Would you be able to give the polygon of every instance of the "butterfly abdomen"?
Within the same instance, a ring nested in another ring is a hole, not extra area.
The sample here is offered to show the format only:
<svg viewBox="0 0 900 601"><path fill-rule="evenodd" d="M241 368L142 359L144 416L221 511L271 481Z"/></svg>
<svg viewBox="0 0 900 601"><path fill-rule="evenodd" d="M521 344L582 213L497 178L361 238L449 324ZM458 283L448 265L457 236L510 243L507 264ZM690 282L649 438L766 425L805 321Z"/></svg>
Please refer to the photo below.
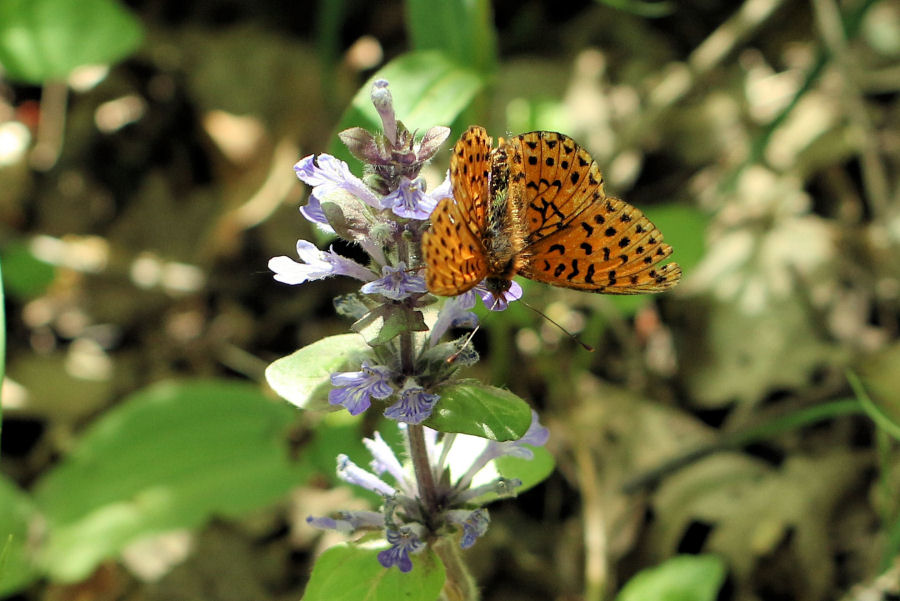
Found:
<svg viewBox="0 0 900 601"><path fill-rule="evenodd" d="M521 200L518 187L510 185L510 169L506 144L502 144L491 152L490 202L485 234L483 241L491 277L509 280L516 274L523 263L521 252L524 245L525 227L519 216Z"/></svg>

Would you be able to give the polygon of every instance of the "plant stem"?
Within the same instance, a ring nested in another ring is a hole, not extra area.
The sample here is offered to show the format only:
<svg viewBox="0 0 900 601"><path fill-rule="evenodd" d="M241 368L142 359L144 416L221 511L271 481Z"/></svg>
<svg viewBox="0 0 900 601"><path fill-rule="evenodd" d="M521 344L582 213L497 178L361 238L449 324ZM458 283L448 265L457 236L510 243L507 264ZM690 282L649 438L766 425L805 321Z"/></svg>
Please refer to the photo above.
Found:
<svg viewBox="0 0 900 601"><path fill-rule="evenodd" d="M432 543L432 548L440 558L445 567L446 573L446 578L441 597L447 601L478 601L480 597L478 589L461 556L461 551L455 539L444 536L435 539Z"/></svg>
<svg viewBox="0 0 900 601"><path fill-rule="evenodd" d="M433 474L431 469L425 442L423 426L419 425L409 425L407 429L410 451L420 498L424 506L426 517L429 518L437 512L437 501Z"/></svg>

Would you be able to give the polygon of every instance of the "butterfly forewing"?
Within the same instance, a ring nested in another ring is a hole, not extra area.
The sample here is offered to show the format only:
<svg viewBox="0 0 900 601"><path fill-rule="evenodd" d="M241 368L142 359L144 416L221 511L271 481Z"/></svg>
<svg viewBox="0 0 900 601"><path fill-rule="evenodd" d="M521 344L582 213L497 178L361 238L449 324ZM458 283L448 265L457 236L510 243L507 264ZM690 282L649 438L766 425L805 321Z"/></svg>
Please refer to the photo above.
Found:
<svg viewBox="0 0 900 601"><path fill-rule="evenodd" d="M527 226L526 244L532 244L562 227L593 203L594 199L604 197L602 176L598 167L587 152L570 138L560 133L540 131L520 135L513 139L522 154L523 177L521 181L524 193L524 214Z"/></svg>
<svg viewBox="0 0 900 601"><path fill-rule="evenodd" d="M432 293L447 296L455 296L471 289L488 275L488 267L482 243L487 225L487 213L489 198L490 147L491 141L483 128L473 126L466 131L455 145L450 164L450 172L453 197L443 199L431 214L431 226L422 238L422 251L426 269L426 286Z"/></svg>
<svg viewBox="0 0 900 601"><path fill-rule="evenodd" d="M475 236L480 238L487 227L487 214L490 201L489 195L490 155L492 140L483 127L471 126L461 137L454 147L450 162L450 173L453 195L463 220Z"/></svg>
<svg viewBox="0 0 900 601"><path fill-rule="evenodd" d="M431 228L423 235L422 246L423 257L426 267L426 286L430 292L444 296L455 296L471 289L488 275L487 263L480 242L465 225L457 206L451 198L445 198L438 205L431 215Z"/></svg>

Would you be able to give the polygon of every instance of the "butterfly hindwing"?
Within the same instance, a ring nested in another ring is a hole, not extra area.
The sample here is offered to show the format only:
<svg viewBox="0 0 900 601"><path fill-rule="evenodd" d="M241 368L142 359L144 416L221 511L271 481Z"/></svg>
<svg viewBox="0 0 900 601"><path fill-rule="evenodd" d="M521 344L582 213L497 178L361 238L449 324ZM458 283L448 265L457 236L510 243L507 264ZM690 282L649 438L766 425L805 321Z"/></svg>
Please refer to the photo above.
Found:
<svg viewBox="0 0 900 601"><path fill-rule="evenodd" d="M672 255L672 247L663 242L662 234L638 209L618 199L605 197L594 202L561 229L540 239L529 248L529 262L520 272L525 277L553 285L609 294L633 294L663 291L675 285L681 277L680 267L675 263L659 266L660 262Z"/></svg>

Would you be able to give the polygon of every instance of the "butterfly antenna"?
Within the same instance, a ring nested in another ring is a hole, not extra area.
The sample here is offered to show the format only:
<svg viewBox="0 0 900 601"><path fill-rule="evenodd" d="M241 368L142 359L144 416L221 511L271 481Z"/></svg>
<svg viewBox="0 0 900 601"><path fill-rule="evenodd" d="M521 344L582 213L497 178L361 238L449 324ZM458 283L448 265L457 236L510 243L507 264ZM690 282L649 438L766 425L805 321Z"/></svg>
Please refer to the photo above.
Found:
<svg viewBox="0 0 900 601"><path fill-rule="evenodd" d="M446 359L446 363L453 363L467 346L469 345L475 334L480 328L480 322L470 333L466 338L464 342L459 349Z"/></svg>
<svg viewBox="0 0 900 601"><path fill-rule="evenodd" d="M577 336L570 332L557 322L552 319L541 311L523 300L523 305L541 316L571 338L586 350L589 352L594 352L594 348L580 340Z"/></svg>
<svg viewBox="0 0 900 601"><path fill-rule="evenodd" d="M476 332L480 329L481 325L479 322L466 338L464 342L456 352L446 359L446 363L453 363L456 359L469 344L472 340ZM500 298L495 298L491 308L492 311L498 306Z"/></svg>

